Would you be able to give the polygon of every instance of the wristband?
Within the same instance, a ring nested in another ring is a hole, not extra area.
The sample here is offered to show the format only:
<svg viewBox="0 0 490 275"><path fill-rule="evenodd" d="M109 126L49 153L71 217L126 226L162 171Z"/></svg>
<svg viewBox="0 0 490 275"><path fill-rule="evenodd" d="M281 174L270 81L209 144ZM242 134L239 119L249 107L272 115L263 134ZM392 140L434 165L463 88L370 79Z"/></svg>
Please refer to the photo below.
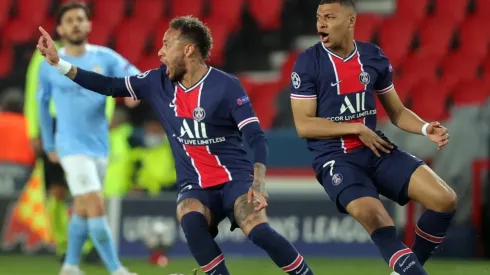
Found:
<svg viewBox="0 0 490 275"><path fill-rule="evenodd" d="M70 70L72 66L72 64L60 58L59 63L53 66L58 70L58 71L64 75L66 75Z"/></svg>
<svg viewBox="0 0 490 275"><path fill-rule="evenodd" d="M421 131L424 136L427 136L427 129L430 124L429 123L425 123L422 128Z"/></svg>

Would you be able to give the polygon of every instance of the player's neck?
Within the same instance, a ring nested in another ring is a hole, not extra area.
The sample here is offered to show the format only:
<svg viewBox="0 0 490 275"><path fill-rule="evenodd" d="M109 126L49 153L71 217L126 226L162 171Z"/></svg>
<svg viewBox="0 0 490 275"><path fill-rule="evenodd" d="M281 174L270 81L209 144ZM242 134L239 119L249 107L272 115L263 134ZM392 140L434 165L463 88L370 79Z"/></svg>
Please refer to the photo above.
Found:
<svg viewBox="0 0 490 275"><path fill-rule="evenodd" d="M335 48L329 48L329 50L330 50L339 56L343 58L346 58L351 55L354 50L355 50L355 46L353 40L354 39L350 39L341 44L343 45L342 46Z"/></svg>
<svg viewBox="0 0 490 275"><path fill-rule="evenodd" d="M87 44L85 43L83 43L79 45L70 44L66 43L68 44L65 44L65 51L68 56L70 56L77 57L82 55L85 53Z"/></svg>
<svg viewBox="0 0 490 275"><path fill-rule="evenodd" d="M197 63L192 63L190 64L186 74L184 76L182 80L182 84L186 87L191 87L201 80L207 72L208 72L209 68L204 62L195 62Z"/></svg>

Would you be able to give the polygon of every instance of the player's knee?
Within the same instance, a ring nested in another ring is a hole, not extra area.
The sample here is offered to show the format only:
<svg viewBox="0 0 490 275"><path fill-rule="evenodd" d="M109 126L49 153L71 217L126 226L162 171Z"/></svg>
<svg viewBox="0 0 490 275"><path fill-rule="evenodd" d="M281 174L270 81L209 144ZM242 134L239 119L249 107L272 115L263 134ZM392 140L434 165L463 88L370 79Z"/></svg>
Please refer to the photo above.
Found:
<svg viewBox="0 0 490 275"><path fill-rule="evenodd" d="M182 223L182 218L187 214L192 212L196 212L201 213L209 222L211 217L210 212L199 200L191 198L187 198L183 200L177 205L177 218L180 223Z"/></svg>
<svg viewBox="0 0 490 275"><path fill-rule="evenodd" d="M370 234L377 229L382 227L393 226L394 224L391 218L384 207L379 200L372 198L361 198L352 202L347 206L347 210L351 216L361 223L368 233Z"/></svg>
<svg viewBox="0 0 490 275"><path fill-rule="evenodd" d="M424 206L427 208L434 211L439 212L450 212L456 210L457 204L457 196L453 189L447 188L444 192L440 192L436 197L432 198L432 201L431 206Z"/></svg>
<svg viewBox="0 0 490 275"><path fill-rule="evenodd" d="M253 203L248 203L247 195L242 195L235 201L234 206L234 213L235 221L239 226L244 234L249 237L249 234L257 225L262 224L267 222L267 217L264 210L258 211L260 212L255 211L255 207Z"/></svg>
<svg viewBox="0 0 490 275"><path fill-rule="evenodd" d="M73 203L73 213L74 213L81 217L86 217L86 212L83 200L84 199L79 196L78 196L74 198Z"/></svg>
<svg viewBox="0 0 490 275"><path fill-rule="evenodd" d="M99 192L92 192L78 196L81 197L84 208L88 217L96 217L104 215L105 211L105 207L104 200L101 193Z"/></svg>

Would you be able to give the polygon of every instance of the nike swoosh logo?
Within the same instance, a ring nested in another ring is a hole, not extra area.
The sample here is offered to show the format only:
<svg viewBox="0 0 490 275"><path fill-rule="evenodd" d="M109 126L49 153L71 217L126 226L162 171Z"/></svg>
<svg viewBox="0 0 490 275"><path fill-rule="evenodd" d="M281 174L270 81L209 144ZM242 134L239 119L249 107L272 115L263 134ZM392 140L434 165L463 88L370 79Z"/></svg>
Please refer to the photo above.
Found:
<svg viewBox="0 0 490 275"><path fill-rule="evenodd" d="M343 80L338 81L337 83L333 83L332 81L331 85L333 87L334 87L340 84Z"/></svg>
<svg viewBox="0 0 490 275"><path fill-rule="evenodd" d="M407 255L402 262L399 263L399 266L402 267L405 263L409 257L408 255Z"/></svg>
<svg viewBox="0 0 490 275"><path fill-rule="evenodd" d="M188 190L192 189L192 185L189 185L185 186L183 189L182 187L182 192Z"/></svg>
<svg viewBox="0 0 490 275"><path fill-rule="evenodd" d="M175 108L176 105L171 103L169 103L169 107L171 108Z"/></svg>

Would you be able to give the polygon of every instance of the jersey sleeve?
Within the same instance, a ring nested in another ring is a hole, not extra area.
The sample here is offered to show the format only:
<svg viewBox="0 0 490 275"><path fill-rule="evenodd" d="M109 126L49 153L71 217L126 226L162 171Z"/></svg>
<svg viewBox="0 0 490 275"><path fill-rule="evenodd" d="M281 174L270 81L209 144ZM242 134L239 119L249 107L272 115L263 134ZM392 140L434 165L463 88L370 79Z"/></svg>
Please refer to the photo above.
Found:
<svg viewBox="0 0 490 275"><path fill-rule="evenodd" d="M37 94L39 119L42 141L43 148L45 152L51 152L55 150L54 131L54 120L51 115L49 109L52 92L51 85L46 75L46 73L49 69L47 64L44 60L40 67L39 74L39 81Z"/></svg>
<svg viewBox="0 0 490 275"><path fill-rule="evenodd" d="M265 165L267 164L268 154L268 150L267 139L256 115L253 109L249 98L242 86L237 79L234 79L235 83L231 84L230 90L226 93L229 97L229 102L233 119L238 128L253 151L254 163L261 163Z"/></svg>
<svg viewBox="0 0 490 275"><path fill-rule="evenodd" d="M291 75L290 95L291 99L317 99L316 78L316 66L315 61L308 57L306 51L298 56Z"/></svg>
<svg viewBox="0 0 490 275"><path fill-rule="evenodd" d="M73 81L87 89L107 96L118 97L131 97L136 100L144 98L144 94L148 91L150 86L150 79L149 75L153 73L157 73L158 70L150 70L140 74L131 76L121 77L112 77L77 68L77 73Z"/></svg>
<svg viewBox="0 0 490 275"><path fill-rule="evenodd" d="M378 71L378 77L374 85L374 91L378 94L382 94L388 92L394 88L393 79L393 68L388 58L384 54L382 50L377 46L378 51L378 55L379 61L378 60L379 67L377 67Z"/></svg>
<svg viewBox="0 0 490 275"><path fill-rule="evenodd" d="M255 113L253 109L249 98L247 94L237 79L236 82L232 83L229 88L229 91L227 91L228 99L228 103L230 106L232 116L239 130L241 130L247 125L253 123L259 123L259 120Z"/></svg>

